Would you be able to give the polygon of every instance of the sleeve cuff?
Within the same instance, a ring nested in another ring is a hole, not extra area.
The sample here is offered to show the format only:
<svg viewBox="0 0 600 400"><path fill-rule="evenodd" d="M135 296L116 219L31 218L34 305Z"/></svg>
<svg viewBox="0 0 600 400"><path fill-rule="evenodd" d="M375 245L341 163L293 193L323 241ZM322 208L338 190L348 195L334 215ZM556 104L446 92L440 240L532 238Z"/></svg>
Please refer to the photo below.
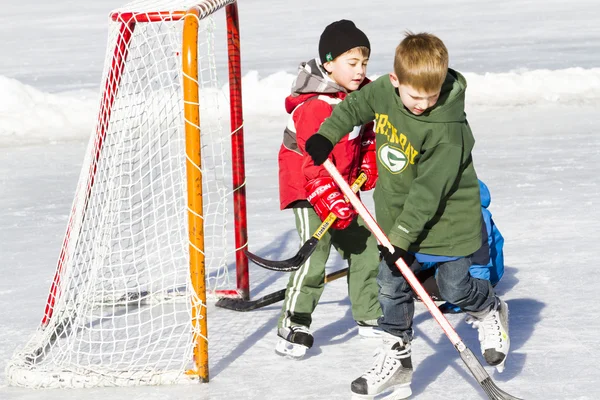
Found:
<svg viewBox="0 0 600 400"><path fill-rule="evenodd" d="M396 232L392 231L389 235L389 239L392 244L393 245L407 251L411 243L408 239L400 235Z"/></svg>

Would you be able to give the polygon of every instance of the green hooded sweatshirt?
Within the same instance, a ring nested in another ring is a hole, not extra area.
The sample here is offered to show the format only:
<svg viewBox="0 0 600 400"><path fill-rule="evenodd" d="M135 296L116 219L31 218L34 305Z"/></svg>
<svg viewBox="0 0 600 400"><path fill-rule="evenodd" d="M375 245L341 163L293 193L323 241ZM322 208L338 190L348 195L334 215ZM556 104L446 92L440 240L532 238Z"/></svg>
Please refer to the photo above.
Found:
<svg viewBox="0 0 600 400"><path fill-rule="evenodd" d="M449 68L437 105L419 116L412 114L405 108L395 87L391 84L389 76L385 75L346 97L320 127L319 133L335 144L353 127L375 119L376 146L379 176L374 194L375 208L378 223L394 245L405 250L427 254L449 256L466 256L475 252L481 245L481 217L479 187L471 153L475 142L464 111L466 79L459 73Z"/></svg>

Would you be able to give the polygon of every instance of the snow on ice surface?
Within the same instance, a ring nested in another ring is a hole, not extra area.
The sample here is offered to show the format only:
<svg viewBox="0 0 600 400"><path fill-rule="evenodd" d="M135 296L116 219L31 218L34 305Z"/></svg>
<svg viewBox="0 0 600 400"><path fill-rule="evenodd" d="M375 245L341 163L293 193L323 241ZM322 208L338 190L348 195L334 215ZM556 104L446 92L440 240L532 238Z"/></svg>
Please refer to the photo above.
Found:
<svg viewBox="0 0 600 400"><path fill-rule="evenodd" d="M282 105L298 63L315 55L317 39L324 26L335 19L350 18L370 36L373 52L368 75L384 75L391 67L393 50L405 29L431 31L445 40L451 55L451 65L468 77L467 111L477 142L474 154L478 174L492 190L492 213L506 239L506 274L497 289L511 309L511 352L504 374L489 372L500 388L526 399L600 399L600 382L595 355L600 351L598 310L590 305L600 284L594 255L598 248L599 157L600 53L600 3L589 1L424 2L407 4L376 0L360 7L341 1L275 2L260 0L239 2L243 58L249 239L251 250L270 259L292 256L299 246L290 212L278 212L276 156L286 118ZM3 7L0 23L0 162L0 372L17 347L21 346L39 322L55 266L87 140L94 123L105 51L108 11L122 5L121 0L41 2L24 0ZM274 355L275 327L280 304L245 314L210 308L211 338L211 381L210 385L38 391L7 387L4 375L0 373L0 399L258 399L349 399L349 383L370 366L376 342L356 337L343 279L329 284L314 315L315 345L305 361L291 362ZM413 399L485 399L443 333L421 305L415 318ZM286 277L251 266L251 296L262 296L285 286ZM448 317L471 350L478 352L476 333L458 316ZM343 267L338 257L331 257L330 270Z"/></svg>

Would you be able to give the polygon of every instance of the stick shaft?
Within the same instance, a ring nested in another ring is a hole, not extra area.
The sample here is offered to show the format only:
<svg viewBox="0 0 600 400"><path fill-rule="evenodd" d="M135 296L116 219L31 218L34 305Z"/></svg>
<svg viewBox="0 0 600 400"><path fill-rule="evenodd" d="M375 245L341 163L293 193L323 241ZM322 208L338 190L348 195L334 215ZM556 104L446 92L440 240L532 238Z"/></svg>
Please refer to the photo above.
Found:
<svg viewBox="0 0 600 400"><path fill-rule="evenodd" d="M457 333L435 304L409 267L408 267L401 258L396 263L396 265L415 292L421 299L454 346L460 351L465 347ZM393 246L385 234L379 226L371 214L360 200L352 191L337 169L330 160L326 160L323 165L349 200L352 205L365 222L380 243L394 253Z"/></svg>

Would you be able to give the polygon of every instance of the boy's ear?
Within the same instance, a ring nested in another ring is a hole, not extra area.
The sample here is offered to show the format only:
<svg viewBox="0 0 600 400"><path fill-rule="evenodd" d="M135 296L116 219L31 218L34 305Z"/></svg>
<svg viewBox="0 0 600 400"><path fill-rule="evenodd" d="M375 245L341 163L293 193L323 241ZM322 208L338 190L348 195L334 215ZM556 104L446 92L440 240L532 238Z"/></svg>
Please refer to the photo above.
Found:
<svg viewBox="0 0 600 400"><path fill-rule="evenodd" d="M323 67L328 74L331 74L331 71L329 67L330 67L331 63L330 61L323 63Z"/></svg>
<svg viewBox="0 0 600 400"><path fill-rule="evenodd" d="M399 81L396 74L394 73L389 73L389 77L392 84L395 88L398 88L399 86Z"/></svg>

